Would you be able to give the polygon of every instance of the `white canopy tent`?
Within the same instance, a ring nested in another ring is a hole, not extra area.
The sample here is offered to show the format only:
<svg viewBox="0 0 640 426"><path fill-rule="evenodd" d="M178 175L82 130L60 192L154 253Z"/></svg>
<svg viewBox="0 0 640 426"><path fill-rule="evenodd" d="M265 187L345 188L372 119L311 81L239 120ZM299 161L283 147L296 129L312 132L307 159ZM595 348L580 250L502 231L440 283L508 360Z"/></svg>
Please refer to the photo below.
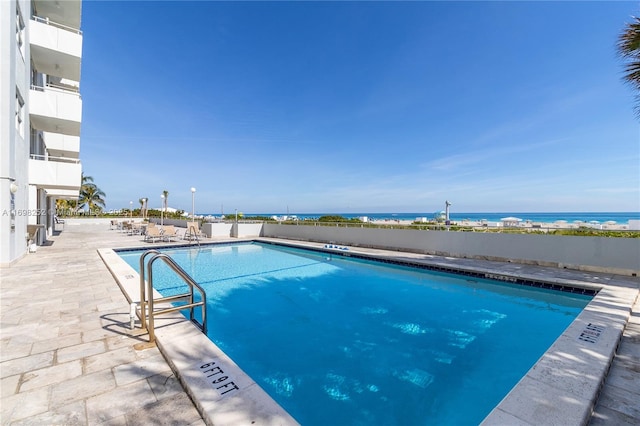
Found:
<svg viewBox="0 0 640 426"><path fill-rule="evenodd" d="M506 217L499 220L502 222L502 227L518 227L522 221L522 219L515 217Z"/></svg>

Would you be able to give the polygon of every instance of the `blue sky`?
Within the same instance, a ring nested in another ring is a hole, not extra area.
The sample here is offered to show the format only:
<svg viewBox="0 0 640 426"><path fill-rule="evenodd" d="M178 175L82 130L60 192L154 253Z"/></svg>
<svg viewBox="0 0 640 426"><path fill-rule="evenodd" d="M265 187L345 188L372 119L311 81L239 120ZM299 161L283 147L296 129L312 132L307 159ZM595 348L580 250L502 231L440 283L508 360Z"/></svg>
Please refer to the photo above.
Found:
<svg viewBox="0 0 640 426"><path fill-rule="evenodd" d="M640 211L640 125L633 112L634 91L622 82L623 63L615 54L615 42L632 15L640 15L640 2L157 2L84 1L83 6L82 122L81 155L84 170L107 195L107 209L128 208L130 202L148 196L150 208L161 206L160 194L167 189L170 207L191 210L191 187L195 187L196 212L205 213L233 212L262 213L402 212L440 211L446 199L460 212L595 211Z"/></svg>

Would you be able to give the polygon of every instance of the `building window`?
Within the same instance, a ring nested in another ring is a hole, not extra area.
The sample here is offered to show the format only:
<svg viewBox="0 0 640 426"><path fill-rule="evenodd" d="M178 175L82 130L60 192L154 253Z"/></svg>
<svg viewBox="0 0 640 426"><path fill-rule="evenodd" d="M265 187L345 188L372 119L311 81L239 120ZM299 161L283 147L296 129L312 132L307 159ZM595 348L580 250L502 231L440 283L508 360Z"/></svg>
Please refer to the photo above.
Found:
<svg viewBox="0 0 640 426"><path fill-rule="evenodd" d="M30 155L32 159L39 154L38 137L38 131L31 126L30 129Z"/></svg>
<svg viewBox="0 0 640 426"><path fill-rule="evenodd" d="M30 137L30 158L40 160L46 160L48 154L46 148L45 142L43 136L43 132L32 127L31 126Z"/></svg>
<svg viewBox="0 0 640 426"><path fill-rule="evenodd" d="M25 25L20 11L19 6L16 6L16 39L18 50L21 52L23 59L25 55L24 48L24 37Z"/></svg>
<svg viewBox="0 0 640 426"><path fill-rule="evenodd" d="M24 138L24 101L16 88L16 107L15 116L16 130L19 135Z"/></svg>

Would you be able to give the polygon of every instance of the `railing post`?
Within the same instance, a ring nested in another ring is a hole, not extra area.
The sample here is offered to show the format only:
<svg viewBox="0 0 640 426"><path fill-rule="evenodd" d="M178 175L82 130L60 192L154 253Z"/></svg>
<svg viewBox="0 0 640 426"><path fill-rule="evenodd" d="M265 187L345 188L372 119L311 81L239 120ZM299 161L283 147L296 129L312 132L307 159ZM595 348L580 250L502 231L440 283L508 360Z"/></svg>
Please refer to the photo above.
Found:
<svg viewBox="0 0 640 426"><path fill-rule="evenodd" d="M144 259L149 252L145 252L141 255L140 260L139 282L140 298L139 296L140 311L141 327L143 330L147 328L146 323L146 305L145 284L144 263Z"/></svg>
<svg viewBox="0 0 640 426"><path fill-rule="evenodd" d="M154 319L154 301L153 297L152 276L152 266L153 262L160 254L156 254L147 264L148 279L147 282L147 291L150 296L148 305L149 313L149 324L148 329L149 339L149 343L155 342Z"/></svg>
<svg viewBox="0 0 640 426"><path fill-rule="evenodd" d="M145 251L141 256L139 264L140 268L139 277L140 275L140 302L140 309L141 329L147 329L146 318L147 312L146 303L145 284L144 261L147 255L152 254L159 254L160 252L154 249Z"/></svg>

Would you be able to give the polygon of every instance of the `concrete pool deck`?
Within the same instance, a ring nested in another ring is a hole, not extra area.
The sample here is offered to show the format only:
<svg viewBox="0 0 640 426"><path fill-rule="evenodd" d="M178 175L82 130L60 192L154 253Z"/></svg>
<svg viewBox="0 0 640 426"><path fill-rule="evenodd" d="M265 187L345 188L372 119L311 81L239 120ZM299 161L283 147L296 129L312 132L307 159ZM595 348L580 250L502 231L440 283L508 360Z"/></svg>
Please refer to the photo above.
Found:
<svg viewBox="0 0 640 426"><path fill-rule="evenodd" d="M207 401L192 401L184 388L204 385L202 366L211 363L209 353L196 350L192 343L203 336L187 322L171 317L157 327L158 347L142 349L147 336L129 331L129 302L96 251L101 248L148 247L161 245L142 242L142 238L108 230L108 224L67 225L64 232L51 238L52 245L39 248L8 268L1 269L1 339L0 372L2 388L0 418L3 424L212 424L211 412L229 424L248 424L247 420L258 416L257 424L289 424L295 421L270 405L258 386L244 378L233 362L218 353L219 365L235 383L217 391L219 396ZM489 424L639 424L640 418L640 345L640 308L637 297L640 280L630 277L464 259L454 259L379 250L351 249L356 253L481 270L505 277L517 275L558 282L593 285L604 288L596 302L589 305L587 316L579 318L552 347L547 360L542 359L485 422ZM257 404L246 406L232 393L219 395L238 384ZM590 331L594 342L577 340L589 322L596 327ZM322 244L296 243L322 249ZM599 394L595 412L591 417L591 409ZM181 322L169 326L165 322Z"/></svg>

